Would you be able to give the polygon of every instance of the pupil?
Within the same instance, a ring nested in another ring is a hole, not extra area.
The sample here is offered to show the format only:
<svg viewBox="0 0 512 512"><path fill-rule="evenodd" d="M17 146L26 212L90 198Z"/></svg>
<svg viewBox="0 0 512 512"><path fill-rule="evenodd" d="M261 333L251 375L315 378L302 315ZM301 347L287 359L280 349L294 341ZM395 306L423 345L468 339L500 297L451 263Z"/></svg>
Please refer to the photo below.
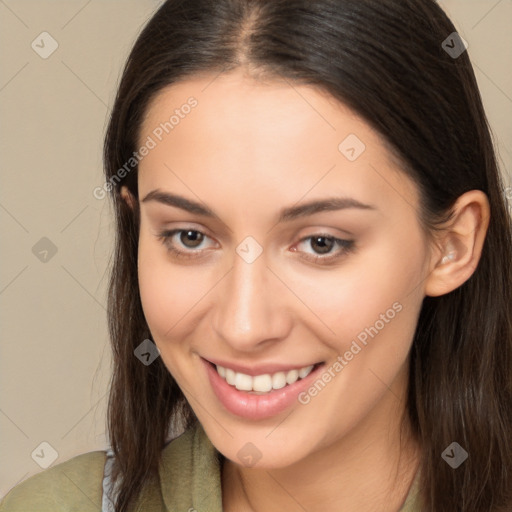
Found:
<svg viewBox="0 0 512 512"><path fill-rule="evenodd" d="M195 247L201 243L202 241L202 236L199 232L190 230L191 231L184 231L180 236L181 241L185 246L190 247ZM192 242L191 244L189 243Z"/></svg>
<svg viewBox="0 0 512 512"><path fill-rule="evenodd" d="M329 252L332 247L333 243L334 243L332 239L329 238L324 236L319 236L321 237L314 237L312 240L313 243L317 243L320 247L319 253L324 254ZM324 242L329 241L326 243Z"/></svg>

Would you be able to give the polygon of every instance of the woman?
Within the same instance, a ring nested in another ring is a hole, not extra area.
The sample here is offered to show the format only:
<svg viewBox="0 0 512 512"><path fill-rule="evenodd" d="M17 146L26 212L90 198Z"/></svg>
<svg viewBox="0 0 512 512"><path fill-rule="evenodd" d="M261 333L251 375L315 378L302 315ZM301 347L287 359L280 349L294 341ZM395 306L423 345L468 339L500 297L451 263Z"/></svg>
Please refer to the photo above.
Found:
<svg viewBox="0 0 512 512"><path fill-rule="evenodd" d="M439 6L432 0L218 0L165 1L138 38L124 70L105 141L106 186L115 206L117 233L109 300L109 321L115 365L107 417L112 450L81 455L29 479L10 492L0 510L99 510L161 510L254 511L295 510L498 512L512 509L512 341L511 288L512 231L487 121L465 44Z"/></svg>

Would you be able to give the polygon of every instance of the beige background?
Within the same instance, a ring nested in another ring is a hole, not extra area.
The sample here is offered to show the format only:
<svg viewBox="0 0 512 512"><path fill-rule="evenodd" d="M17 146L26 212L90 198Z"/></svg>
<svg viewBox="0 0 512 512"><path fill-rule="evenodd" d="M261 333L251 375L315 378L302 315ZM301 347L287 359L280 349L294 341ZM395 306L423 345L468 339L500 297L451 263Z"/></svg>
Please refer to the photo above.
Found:
<svg viewBox="0 0 512 512"><path fill-rule="evenodd" d="M94 198L93 189L103 184L101 166L102 138L122 64L139 30L161 2L154 0L33 0L0 0L0 39L2 47L0 79L1 139L1 167L0 210L2 261L0 273L1 334L0 395L0 497L18 482L42 470L38 463L48 462L53 448L58 456L53 466L83 452L106 448L105 413L111 359L106 326L106 269L111 249L112 219L108 201ZM445 0L440 2L467 43L495 139L507 187L512 186L512 0ZM60 46L48 59L42 59L30 45L44 31L48 31ZM49 252L44 263L31 250L45 236L57 249L55 255Z"/></svg>

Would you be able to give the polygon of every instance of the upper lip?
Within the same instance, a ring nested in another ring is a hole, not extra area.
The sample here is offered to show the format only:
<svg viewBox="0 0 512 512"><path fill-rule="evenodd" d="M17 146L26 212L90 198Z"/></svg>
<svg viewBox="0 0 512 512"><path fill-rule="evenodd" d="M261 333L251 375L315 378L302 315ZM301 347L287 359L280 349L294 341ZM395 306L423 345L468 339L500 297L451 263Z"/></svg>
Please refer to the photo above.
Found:
<svg viewBox="0 0 512 512"><path fill-rule="evenodd" d="M317 364L319 363L304 363L292 364L272 363L272 362L256 364L242 364L238 362L232 362L216 359L209 359L203 358L208 362L212 363L215 365L234 370L236 372L245 374L250 376L254 376L266 374L273 374L279 372L287 372L296 369L298 370L311 365Z"/></svg>

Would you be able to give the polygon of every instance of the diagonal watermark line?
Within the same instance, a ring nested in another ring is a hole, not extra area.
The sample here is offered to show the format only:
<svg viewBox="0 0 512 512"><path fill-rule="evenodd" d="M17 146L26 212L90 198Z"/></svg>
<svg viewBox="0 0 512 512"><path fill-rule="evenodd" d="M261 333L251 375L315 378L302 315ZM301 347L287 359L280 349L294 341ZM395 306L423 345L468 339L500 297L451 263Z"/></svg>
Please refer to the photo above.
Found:
<svg viewBox="0 0 512 512"><path fill-rule="evenodd" d="M403 300L410 295L420 286L425 282L428 278L436 269L435 267L431 272L429 272L427 276L420 280L417 285L402 298L400 300L401 303L406 301ZM267 437L271 435L293 412L293 409L288 415L269 432L266 436ZM382 379L381 379L370 369L376 378L382 381L400 402L400 399Z"/></svg>
<svg viewBox="0 0 512 512"><path fill-rule="evenodd" d="M77 73L70 68L63 60L61 60L62 64L83 84L103 105L108 109L108 106L101 97L96 94L80 77Z"/></svg>
<svg viewBox="0 0 512 512"><path fill-rule="evenodd" d="M106 309L104 305L100 302L76 279L68 269L62 265L61 266L63 269L86 293L98 304L106 311Z"/></svg>
<svg viewBox="0 0 512 512"><path fill-rule="evenodd" d="M389 385L385 382L370 368L369 369L369 370L378 380L382 382L393 395L400 401L401 401L397 394L391 389Z"/></svg>
<svg viewBox="0 0 512 512"><path fill-rule="evenodd" d="M1 208L19 225L26 233L30 233L29 232L14 215L4 206L0 203L0 208Z"/></svg>
<svg viewBox="0 0 512 512"><path fill-rule="evenodd" d="M406 203L410 205L413 210L417 213L419 213L418 212L415 206L404 197L380 172L376 171L378 170L370 163L369 162L369 166L396 192Z"/></svg>
<svg viewBox="0 0 512 512"><path fill-rule="evenodd" d="M293 90L312 108L335 132L336 128L316 109L313 106L288 80L288 79L284 78L284 79Z"/></svg>
<svg viewBox="0 0 512 512"><path fill-rule="evenodd" d="M26 472L21 478L19 478L17 482L13 485L12 485L11 489L15 487L25 479L30 472ZM0 495L0 502L2 498Z"/></svg>
<svg viewBox="0 0 512 512"><path fill-rule="evenodd" d="M420 280L417 285L402 298L400 300L401 303L406 301L403 300L410 295L420 286L425 282L428 278L436 269L435 267L431 272L429 272L427 276ZM266 436L267 437L271 435L293 412L293 409L288 415L269 432ZM370 369L369 369L374 375L377 378L390 390L400 402L401 400L391 388ZM489 218L487 216L487 221ZM474 229L472 232L476 231Z"/></svg>
<svg viewBox="0 0 512 512"><path fill-rule="evenodd" d="M303 511L307 512L307 510L301 503L297 501L293 495L284 487L283 486L269 471L264 471L283 489L290 497Z"/></svg>
<svg viewBox="0 0 512 512"><path fill-rule="evenodd" d="M303 301L279 276L267 265L267 267L293 294L307 309L317 317L320 321L332 334L336 335L336 333L310 308Z"/></svg>
<svg viewBox="0 0 512 512"><path fill-rule="evenodd" d="M78 485L62 470L61 469L61 474L65 476L82 494L86 497L88 501L94 505L98 511L98 512L102 511L100 505L96 503L81 489L79 485Z"/></svg>
<svg viewBox="0 0 512 512"><path fill-rule="evenodd" d="M78 14L82 12L85 7L90 4L92 0L90 0L82 7L60 28L63 29L74 19L78 16Z"/></svg>
<svg viewBox="0 0 512 512"><path fill-rule="evenodd" d="M69 223L59 232L62 233L79 217L86 209L87 209L89 205L86 205Z"/></svg>
<svg viewBox="0 0 512 512"><path fill-rule="evenodd" d="M189 186L177 175L175 171L171 169L167 163L164 163L164 166L183 184L204 206L208 208L206 204ZM224 227L229 231L231 232L232 231L226 223L216 214L215 213L215 218L219 220Z"/></svg>
<svg viewBox="0 0 512 512"><path fill-rule="evenodd" d="M0 88L0 92L12 81L21 73L26 66L28 66L29 62L26 62L4 85Z"/></svg>
<svg viewBox="0 0 512 512"><path fill-rule="evenodd" d="M512 102L512 98L489 77L476 63L473 63L475 67L477 67L480 72L500 91L510 102Z"/></svg>
<svg viewBox="0 0 512 512"><path fill-rule="evenodd" d="M203 502L205 502L205 500L208 500L208 505L207 505L209 509L211 507L211 503L209 503L209 502L216 491L217 490L212 490L202 497L197 504L193 503L191 504L198 508L198 510L207 510L206 506L203 506ZM188 509L191 512L195 509L192 507ZM197 500L197 497L194 497L195 500ZM198 507L198 505L201 505L201 508Z"/></svg>
<svg viewBox="0 0 512 512"><path fill-rule="evenodd" d="M486 18L490 13L492 11L502 2L502 0L498 0L498 2L481 18L480 19L471 29L472 30Z"/></svg>
<svg viewBox="0 0 512 512"><path fill-rule="evenodd" d="M29 437L14 421L1 409L0 408L0 413L1 413L18 429L28 440L29 438Z"/></svg>
<svg viewBox="0 0 512 512"><path fill-rule="evenodd" d="M282 423L297 409L292 409L292 411L282 420L276 425L274 427L265 437L269 437Z"/></svg>
<svg viewBox="0 0 512 512"><path fill-rule="evenodd" d="M312 189L316 187L336 166L336 164L334 164L329 170L312 185L299 199L291 206L296 206L306 195L310 193ZM271 231L276 227L278 223L275 223L267 232L267 234Z"/></svg>
<svg viewBox="0 0 512 512"><path fill-rule="evenodd" d="M223 67L215 77L200 91L203 92L225 71L226 66L223 66Z"/></svg>
<svg viewBox="0 0 512 512"><path fill-rule="evenodd" d="M23 19L19 16L6 4L4 0L0 0L0 4L1 4L9 10L26 28L29 28L27 24L23 21Z"/></svg>
<svg viewBox="0 0 512 512"><path fill-rule="evenodd" d="M75 429L78 424L98 405L100 401L104 399L104 397L108 394L109 390L103 394L77 422L62 436L61 435L61 440L68 436L71 431Z"/></svg>
<svg viewBox="0 0 512 512"><path fill-rule="evenodd" d="M181 391L186 391L190 396L190 397L194 399L201 408L219 425L229 436L233 438L234 436L217 420L200 401L184 386L180 385L179 388L183 390Z"/></svg>
<svg viewBox="0 0 512 512"><path fill-rule="evenodd" d="M210 293L217 284L235 267L231 267L222 277L218 279L216 283L199 298L182 316L165 334L166 338L170 332L175 328L178 323L182 321L185 316L202 300L203 300L206 295Z"/></svg>
<svg viewBox="0 0 512 512"><path fill-rule="evenodd" d="M0 290L0 295L19 277L28 267L28 265L26 265L9 283Z"/></svg>

